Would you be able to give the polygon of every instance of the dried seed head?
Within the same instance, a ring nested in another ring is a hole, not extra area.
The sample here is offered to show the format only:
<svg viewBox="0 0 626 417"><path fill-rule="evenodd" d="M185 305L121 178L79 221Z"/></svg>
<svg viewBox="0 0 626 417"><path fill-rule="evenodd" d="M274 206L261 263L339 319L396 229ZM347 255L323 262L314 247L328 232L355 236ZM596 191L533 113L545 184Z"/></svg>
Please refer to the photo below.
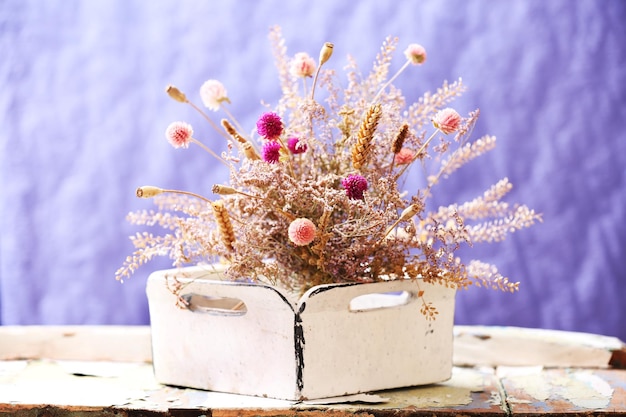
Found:
<svg viewBox="0 0 626 417"><path fill-rule="evenodd" d="M409 206L401 213L399 218L390 226L387 229L385 233L379 242L379 243L385 240L390 233L394 230L399 223L410 220L414 216L420 212L423 208L423 205L419 203L414 203Z"/></svg>
<svg viewBox="0 0 626 417"><path fill-rule="evenodd" d="M323 46L320 52L319 59L319 66L321 67L324 63L328 61L332 55L334 46L331 42L326 42Z"/></svg>
<svg viewBox="0 0 626 417"><path fill-rule="evenodd" d="M238 142L243 144L247 142L247 140L241 135L237 131L227 119L221 119L221 124L227 133L234 139Z"/></svg>
<svg viewBox="0 0 626 417"><path fill-rule="evenodd" d="M251 160L258 160L262 159L260 157L254 148L250 143L246 141L242 146L245 157Z"/></svg>
<svg viewBox="0 0 626 417"><path fill-rule="evenodd" d="M392 144L392 151L394 154L398 154L401 150L403 146L405 140L408 135L409 131L409 127L407 123L406 123L404 124L403 124L398 134L394 140Z"/></svg>
<svg viewBox="0 0 626 417"><path fill-rule="evenodd" d="M226 195L235 194L238 192L234 188L227 186L219 184L214 184L212 188L212 192L215 194L222 195Z"/></svg>
<svg viewBox="0 0 626 417"><path fill-rule="evenodd" d="M410 220L412 217L419 213L421 209L421 205L417 204L412 204L406 208L401 214L398 221L399 222Z"/></svg>
<svg viewBox="0 0 626 417"><path fill-rule="evenodd" d="M353 166L356 170L360 170L366 163L371 150L373 137L382 114L382 108L380 104L375 104L369 108L365 118L360 127L357 137L357 141L353 147L351 153Z"/></svg>
<svg viewBox="0 0 626 417"><path fill-rule="evenodd" d="M157 195L162 194L165 190L162 189L157 187L151 186L143 186L136 189L136 196L140 198L151 198Z"/></svg>
<svg viewBox="0 0 626 417"><path fill-rule="evenodd" d="M179 89L172 85L168 85L166 88L166 91L170 97L179 102L183 103L187 103L188 101L184 93L182 93Z"/></svg>
<svg viewBox="0 0 626 417"><path fill-rule="evenodd" d="M222 201L212 202L212 206L214 213L216 222L218 229L222 242L230 252L234 250L233 245L235 241L235 237L230 217Z"/></svg>

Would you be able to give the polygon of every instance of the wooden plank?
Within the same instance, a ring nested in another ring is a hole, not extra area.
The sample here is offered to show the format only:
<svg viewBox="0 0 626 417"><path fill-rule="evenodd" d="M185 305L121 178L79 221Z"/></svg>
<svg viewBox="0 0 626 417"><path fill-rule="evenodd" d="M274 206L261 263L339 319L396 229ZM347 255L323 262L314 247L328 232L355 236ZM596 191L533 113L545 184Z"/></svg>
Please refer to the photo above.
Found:
<svg viewBox="0 0 626 417"><path fill-rule="evenodd" d="M618 338L586 333L512 327L469 326L455 326L454 355L454 364L458 366L528 366L592 368L599 368L618 367L620 351L625 346Z"/></svg>
<svg viewBox="0 0 626 417"><path fill-rule="evenodd" d="M0 360L41 359L135 362L151 362L152 358L151 351L150 326L0 326Z"/></svg>
<svg viewBox="0 0 626 417"><path fill-rule="evenodd" d="M626 350L617 338L580 333L508 327L454 326L454 362L455 366L526 366L539 365L557 367L626 367ZM151 362L150 326L86 326L0 326L0 360L35 359L94 360Z"/></svg>
<svg viewBox="0 0 626 417"><path fill-rule="evenodd" d="M506 393L508 406L514 415L540 415L547 414L562 415L600 413L609 414L613 413L626 414L626 371L622 370L590 369L545 369L541 367L523 367L511 368L499 367L497 372Z"/></svg>

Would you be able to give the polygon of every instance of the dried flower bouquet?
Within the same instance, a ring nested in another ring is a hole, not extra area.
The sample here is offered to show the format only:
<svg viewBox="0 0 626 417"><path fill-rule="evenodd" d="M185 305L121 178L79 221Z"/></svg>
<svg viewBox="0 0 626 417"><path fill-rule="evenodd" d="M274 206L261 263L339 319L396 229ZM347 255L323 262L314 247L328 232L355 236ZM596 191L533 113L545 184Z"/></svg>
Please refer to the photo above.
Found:
<svg viewBox="0 0 626 417"><path fill-rule="evenodd" d="M129 213L129 221L138 225L160 225L169 232L162 236L139 232L131 238L136 250L116 273L116 278L122 280L155 256L169 256L176 267L199 263L226 263L226 275L233 280L251 280L285 287L298 293L319 284L420 278L429 282L460 289L474 285L514 292L520 285L502 276L494 266L474 260L464 264L454 253L463 244L500 241L508 234L542 220L540 216L524 205L510 205L502 200L513 186L504 178L473 200L428 211L427 202L438 182L470 161L495 147L495 136L486 136L471 142L470 134L480 112L474 111L464 118L447 105L466 89L460 80L449 84L407 106L401 91L392 84L398 75L412 65L422 65L426 60L425 48L413 43L404 52L407 61L396 74L389 78L389 68L398 40L390 37L385 40L369 74L363 78L351 56L347 68L347 86L341 89L335 70L321 68L332 55L333 44L324 44L317 64L306 52L290 57L278 26L269 31L283 94L275 108L260 115L255 131L249 135L228 111L229 100L223 85L218 80L208 80L199 91L206 108L226 114L220 126L173 85L166 90L173 99L190 105L202 115L228 143L227 151L219 155L194 137L191 126L181 121L170 124L165 136L176 149L196 144L230 169L230 183L213 185L214 199L184 191L145 186L137 189L137 196L153 198L158 210ZM422 176L423 188L413 190L401 189L408 175ZM436 307L427 302L427 294L419 290L425 317L435 318ZM316 88L323 89L323 104L316 100Z"/></svg>

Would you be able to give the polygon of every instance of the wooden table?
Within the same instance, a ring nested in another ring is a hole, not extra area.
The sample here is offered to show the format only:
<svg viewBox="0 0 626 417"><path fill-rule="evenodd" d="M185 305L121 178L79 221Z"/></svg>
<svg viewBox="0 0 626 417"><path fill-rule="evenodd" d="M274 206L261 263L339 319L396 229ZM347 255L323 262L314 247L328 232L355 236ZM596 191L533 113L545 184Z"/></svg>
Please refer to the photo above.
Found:
<svg viewBox="0 0 626 417"><path fill-rule="evenodd" d="M348 416L517 415L626 415L626 374L623 343L614 338L585 334L513 328L459 326L455 328L455 365L452 378L448 382L428 386L385 391L332 401L294 402L211 392L159 385L154 379L150 362L150 327L84 326L47 327L29 326L25 327L0 327L0 415L37 416L258 416Z"/></svg>

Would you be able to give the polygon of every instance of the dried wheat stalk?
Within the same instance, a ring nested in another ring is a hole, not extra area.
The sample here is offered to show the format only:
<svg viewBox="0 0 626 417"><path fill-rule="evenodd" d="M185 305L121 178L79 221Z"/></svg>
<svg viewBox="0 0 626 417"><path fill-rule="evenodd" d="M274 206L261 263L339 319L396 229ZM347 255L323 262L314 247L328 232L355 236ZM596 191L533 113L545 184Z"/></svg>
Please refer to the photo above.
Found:
<svg viewBox="0 0 626 417"><path fill-rule="evenodd" d="M230 217L222 201L218 199L218 201L211 203L213 208L217 226L222 242L230 252L234 250L233 245L235 241L235 236Z"/></svg>
<svg viewBox="0 0 626 417"><path fill-rule="evenodd" d="M351 155L353 168L360 171L367 163L367 159L371 151L372 143L374 135L382 114L382 108L380 104L375 104L369 108L365 117L359 129L356 142L352 149Z"/></svg>

